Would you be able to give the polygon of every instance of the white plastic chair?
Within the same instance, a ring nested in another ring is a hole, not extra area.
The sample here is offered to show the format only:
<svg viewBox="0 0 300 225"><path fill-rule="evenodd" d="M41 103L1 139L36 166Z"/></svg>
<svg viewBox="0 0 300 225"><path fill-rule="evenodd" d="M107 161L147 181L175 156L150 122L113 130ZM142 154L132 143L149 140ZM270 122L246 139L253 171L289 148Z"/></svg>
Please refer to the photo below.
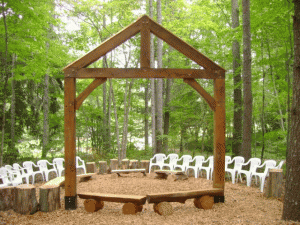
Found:
<svg viewBox="0 0 300 225"><path fill-rule="evenodd" d="M192 160L192 156L188 155L184 155L179 159L178 158L177 163L182 160L182 165L175 164L177 165L174 166L174 170L175 168L179 168L183 171L186 171L186 169L189 165L189 164Z"/></svg>
<svg viewBox="0 0 300 225"><path fill-rule="evenodd" d="M242 169L242 163L244 163L244 157L240 156L235 156L237 157L234 157L231 161L227 163L227 167L225 167L225 174L226 172L230 174L232 178L232 182L233 184L235 183L235 179L237 171ZM234 161L234 167L233 169L229 168L228 169L228 164L229 164L233 163Z"/></svg>
<svg viewBox="0 0 300 225"><path fill-rule="evenodd" d="M29 176L30 176L29 174L25 172L25 169L21 167L18 163L14 163L13 166L14 170L17 175L17 176L21 177L22 181L24 177L26 179L26 183L29 184Z"/></svg>
<svg viewBox="0 0 300 225"><path fill-rule="evenodd" d="M208 160L203 161L202 164L203 165L203 163L207 163L208 161L209 165L207 167L203 166L202 166L199 170L200 173L203 169L204 170L206 171L207 179L208 180L210 179L210 175L212 178L212 174L214 165L214 160L213 156L210 156L206 159Z"/></svg>
<svg viewBox="0 0 300 225"><path fill-rule="evenodd" d="M240 179L241 183L242 181L241 174L245 174L246 176L247 182L247 186L250 187L251 185L251 174L255 172L256 171L256 167L260 165L261 164L261 160L258 158L251 158L247 163L243 163L240 165L244 166L249 164L250 162L250 167L249 171L247 170L241 170L243 169L238 170L238 175Z"/></svg>
<svg viewBox="0 0 300 225"><path fill-rule="evenodd" d="M84 170L84 174L86 174L86 168L84 160L83 160L78 156L76 156L76 169L81 168ZM83 165L79 165L79 162L83 163L81 164Z"/></svg>
<svg viewBox="0 0 300 225"><path fill-rule="evenodd" d="M149 174L151 171L151 167L155 166L159 166L161 171L164 163L165 158L166 160L166 155L162 153L157 153L159 154L155 154L150 160L149 169ZM155 160L155 163L152 161Z"/></svg>
<svg viewBox="0 0 300 225"><path fill-rule="evenodd" d="M48 160L39 160L38 162L37 160L37 165L40 169L40 171L43 171L45 178L46 181L48 181L48 177L50 172L55 172L57 177L58 175L56 169L54 165L54 164L48 162ZM53 166L53 168L52 169L48 169L48 168L47 164L51 166Z"/></svg>
<svg viewBox="0 0 300 225"><path fill-rule="evenodd" d="M41 174L42 176L43 181L45 180L44 177L43 171L33 171L33 167L40 168L32 162L30 161L26 161L22 163L24 164L23 165L24 169L26 169L28 174L30 175L28 176L32 176L32 184L34 184L35 176L37 174Z"/></svg>
<svg viewBox="0 0 300 225"><path fill-rule="evenodd" d="M1 168L0 169L0 173L3 183L3 187L10 185L16 186L23 183L22 180L22 178L15 173L14 172L13 170L8 170L7 168L3 167Z"/></svg>
<svg viewBox="0 0 300 225"><path fill-rule="evenodd" d="M283 160L274 168L279 169L281 169L283 165L285 162L285 160Z"/></svg>
<svg viewBox="0 0 300 225"><path fill-rule="evenodd" d="M165 167L169 167L170 170L173 170L176 164L179 157L178 158L178 154L172 153L173 154L169 154L166 158L165 160L169 159L169 163L163 163L162 168Z"/></svg>
<svg viewBox="0 0 300 225"><path fill-rule="evenodd" d="M263 173L256 172L256 171L251 174L250 181L252 177L253 176L258 177L260 181L260 189L262 193L263 191L265 179L269 171L269 169L275 168L276 166L276 161L274 160L266 160L261 166L257 166L256 169L259 168L261 168L265 166L265 169ZM257 185L257 181L256 179L256 183Z"/></svg>
<svg viewBox="0 0 300 225"><path fill-rule="evenodd" d="M187 166L186 169L186 173L189 169L193 169L194 170L195 178L198 178L198 174L199 168L200 170L202 166L202 162L206 159L205 158L204 156L195 156L193 160L189 162L191 163L195 161L195 165L193 166Z"/></svg>
<svg viewBox="0 0 300 225"><path fill-rule="evenodd" d="M64 159L62 158L54 158L53 160L53 164L54 164L58 173L58 176L61 177L63 169L64 170L65 170L64 165L63 167Z"/></svg>

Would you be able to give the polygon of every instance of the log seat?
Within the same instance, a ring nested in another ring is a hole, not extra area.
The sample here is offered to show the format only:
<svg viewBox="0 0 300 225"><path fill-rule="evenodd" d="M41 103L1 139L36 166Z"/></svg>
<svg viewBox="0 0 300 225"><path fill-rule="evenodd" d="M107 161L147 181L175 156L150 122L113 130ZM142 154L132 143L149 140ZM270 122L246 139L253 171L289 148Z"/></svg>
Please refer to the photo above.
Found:
<svg viewBox="0 0 300 225"><path fill-rule="evenodd" d="M112 170L111 173L115 173L119 175L117 176L122 176L119 174L126 173L124 174L131 173L143 173L145 177L146 175L146 169L125 169L121 170Z"/></svg>

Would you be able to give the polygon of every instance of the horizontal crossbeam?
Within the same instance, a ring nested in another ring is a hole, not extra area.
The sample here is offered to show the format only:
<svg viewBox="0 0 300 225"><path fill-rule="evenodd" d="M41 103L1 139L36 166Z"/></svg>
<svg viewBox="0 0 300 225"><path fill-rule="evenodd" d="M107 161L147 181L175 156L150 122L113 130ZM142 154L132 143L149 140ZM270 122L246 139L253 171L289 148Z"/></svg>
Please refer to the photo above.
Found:
<svg viewBox="0 0 300 225"><path fill-rule="evenodd" d="M218 71L210 71L198 69L155 69L149 68L135 69L129 68L131 69L117 68L84 68L80 69L75 72L71 68L67 68L65 72L65 77L80 78L178 78L185 79L183 78L206 79L215 79L219 77Z"/></svg>

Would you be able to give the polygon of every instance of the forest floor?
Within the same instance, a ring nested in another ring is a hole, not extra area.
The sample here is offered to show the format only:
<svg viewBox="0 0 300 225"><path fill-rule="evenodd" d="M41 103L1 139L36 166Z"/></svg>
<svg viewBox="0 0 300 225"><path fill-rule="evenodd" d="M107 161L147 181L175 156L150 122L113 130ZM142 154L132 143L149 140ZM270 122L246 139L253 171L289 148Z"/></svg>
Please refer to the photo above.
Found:
<svg viewBox="0 0 300 225"><path fill-rule="evenodd" d="M232 184L230 180L225 182L225 203L220 203L214 204L213 208L209 210L205 210L196 208L193 203L193 199L186 200L185 204L179 203L171 203L174 211L172 215L166 216L161 216L153 211L153 204L145 204L142 212L132 215L126 215L122 214L122 203L104 202L104 208L98 212L90 213L86 212L84 208L83 199L78 198L78 209L68 211L64 210L64 194L65 190L61 187L61 209L48 213L38 212L32 215L21 215L11 210L0 213L0 224L53 224L57 225L62 224L112 224L116 225L137 224L141 225L152 224L247 224L300 224L300 222L285 221L281 220L283 205L282 199L265 198L257 186L247 187L244 183ZM113 178L110 174L100 175L94 175L92 180L85 182L77 183L77 193L84 192L95 192L117 194L122 194L145 195L149 193L158 193L212 188L212 181L204 178L199 178L189 177L188 180L179 181L163 180L155 179L153 172L145 177L138 176L138 174L126 174L118 178ZM44 183L37 183L36 186L40 186ZM37 197L39 194L39 189L37 188Z"/></svg>

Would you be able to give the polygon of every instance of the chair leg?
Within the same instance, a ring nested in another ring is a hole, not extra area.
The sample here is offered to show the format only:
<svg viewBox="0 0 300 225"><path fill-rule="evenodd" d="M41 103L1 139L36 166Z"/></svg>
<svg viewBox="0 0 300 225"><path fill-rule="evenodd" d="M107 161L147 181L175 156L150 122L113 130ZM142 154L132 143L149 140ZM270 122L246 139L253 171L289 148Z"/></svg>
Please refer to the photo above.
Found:
<svg viewBox="0 0 300 225"><path fill-rule="evenodd" d="M247 186L250 187L251 185L251 181L252 177L251 174L248 174L246 175L247 179Z"/></svg>

